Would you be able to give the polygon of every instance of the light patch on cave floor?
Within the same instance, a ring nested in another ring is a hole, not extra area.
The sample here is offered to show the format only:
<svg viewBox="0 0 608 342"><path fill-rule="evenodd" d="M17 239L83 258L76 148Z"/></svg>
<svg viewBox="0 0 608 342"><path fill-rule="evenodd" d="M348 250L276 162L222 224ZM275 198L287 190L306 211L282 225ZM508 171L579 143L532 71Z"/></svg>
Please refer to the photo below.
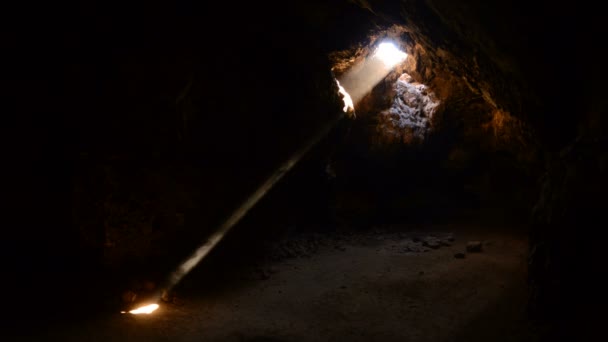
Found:
<svg viewBox="0 0 608 342"><path fill-rule="evenodd" d="M151 305L146 305L133 310L130 310L129 313L137 315L138 314L150 314L156 310L160 306L157 304L149 304ZM127 313L124 311L120 312L123 313Z"/></svg>

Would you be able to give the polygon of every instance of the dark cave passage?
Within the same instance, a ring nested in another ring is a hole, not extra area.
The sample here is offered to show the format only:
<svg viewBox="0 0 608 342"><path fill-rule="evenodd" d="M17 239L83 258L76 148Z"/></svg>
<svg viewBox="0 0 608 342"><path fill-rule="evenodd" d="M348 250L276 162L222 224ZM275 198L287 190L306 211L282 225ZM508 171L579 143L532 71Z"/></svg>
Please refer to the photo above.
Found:
<svg viewBox="0 0 608 342"><path fill-rule="evenodd" d="M290 341L374 340L391 341L544 341L572 335L592 338L599 330L597 307L604 283L600 240L594 236L604 220L606 179L605 99L599 93L603 79L591 62L599 58L581 33L595 24L592 10L500 0L496 2L430 0L334 1L313 0L279 5L150 1L144 6L94 3L33 9L14 7L16 23L8 22L7 113L11 112L5 135L4 192L8 200L2 256L8 263L5 279L6 309L12 316L3 326L9 340ZM212 240L219 228L224 232L200 262L167 292L167 278L203 243ZM160 307L149 315L119 314L152 301ZM578 55L555 52L566 41ZM587 17L576 29L563 18ZM38 306L50 312L32 312Z"/></svg>

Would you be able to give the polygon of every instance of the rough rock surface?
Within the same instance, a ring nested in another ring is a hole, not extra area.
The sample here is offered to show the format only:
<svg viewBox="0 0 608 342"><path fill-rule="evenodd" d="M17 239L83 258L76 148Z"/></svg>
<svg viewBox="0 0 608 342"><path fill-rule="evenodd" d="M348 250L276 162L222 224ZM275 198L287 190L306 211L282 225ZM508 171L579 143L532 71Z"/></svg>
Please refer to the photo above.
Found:
<svg viewBox="0 0 608 342"><path fill-rule="evenodd" d="M467 252L471 253L480 252L482 251L482 242L480 241L469 241L466 246Z"/></svg>
<svg viewBox="0 0 608 342"><path fill-rule="evenodd" d="M403 74L396 82L394 88L396 94L390 108L379 113L379 121L377 129L388 141L401 141L405 143L410 143L414 141L422 141L428 133L431 127L431 121L440 103L433 93L423 84L414 81L411 76L407 74Z"/></svg>
<svg viewBox="0 0 608 342"><path fill-rule="evenodd" d="M451 246L455 240L453 233L441 232L418 232L414 231L397 233L385 230L377 229L372 231L347 234L319 234L313 233L299 234L287 237L280 241L268 245L269 253L267 258L271 261L279 261L297 258L307 258L314 254L321 248L331 248L341 251L345 251L346 247L355 244L362 245L374 245L380 242L391 241L391 243L385 246L389 251L397 253L423 253L432 250ZM265 269L259 272L263 276L274 273Z"/></svg>

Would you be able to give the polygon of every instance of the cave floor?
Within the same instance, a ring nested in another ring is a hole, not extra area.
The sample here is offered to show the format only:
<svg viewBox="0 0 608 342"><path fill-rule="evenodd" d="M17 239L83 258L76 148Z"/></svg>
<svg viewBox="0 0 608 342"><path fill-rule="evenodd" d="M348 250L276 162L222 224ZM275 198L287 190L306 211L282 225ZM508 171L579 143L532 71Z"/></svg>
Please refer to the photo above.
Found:
<svg viewBox="0 0 608 342"><path fill-rule="evenodd" d="M536 340L535 333L525 318L526 286L526 260L527 242L525 233L515 233L506 229L489 229L483 226L452 226L427 227L425 231L450 232L455 239L452 245L421 252L408 252L401 247L406 239L404 233L376 232L351 234L347 237L322 239L318 237L311 252L267 262L247 275L213 290L197 290L197 282L205 280L194 274L180 293L180 304L163 304L153 315L122 315L118 313L68 327L63 327L47 331L40 340L85 341L529 341ZM467 253L464 259L455 258L453 254L465 251L466 242L471 240L482 240L484 250L480 253Z"/></svg>

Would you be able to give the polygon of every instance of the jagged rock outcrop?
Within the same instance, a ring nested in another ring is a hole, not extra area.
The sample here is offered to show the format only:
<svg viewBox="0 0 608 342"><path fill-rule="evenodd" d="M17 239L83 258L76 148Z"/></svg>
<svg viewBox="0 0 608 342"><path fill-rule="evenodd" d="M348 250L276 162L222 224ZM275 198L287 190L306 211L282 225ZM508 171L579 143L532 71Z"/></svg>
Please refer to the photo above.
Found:
<svg viewBox="0 0 608 342"><path fill-rule="evenodd" d="M389 142L396 141L401 141L407 144L415 141L422 142L427 135L431 127L431 121L440 103L436 97L428 87L423 84L414 82L410 75L404 74L396 81L394 88L395 96L391 107L378 113L378 120L377 133Z"/></svg>

